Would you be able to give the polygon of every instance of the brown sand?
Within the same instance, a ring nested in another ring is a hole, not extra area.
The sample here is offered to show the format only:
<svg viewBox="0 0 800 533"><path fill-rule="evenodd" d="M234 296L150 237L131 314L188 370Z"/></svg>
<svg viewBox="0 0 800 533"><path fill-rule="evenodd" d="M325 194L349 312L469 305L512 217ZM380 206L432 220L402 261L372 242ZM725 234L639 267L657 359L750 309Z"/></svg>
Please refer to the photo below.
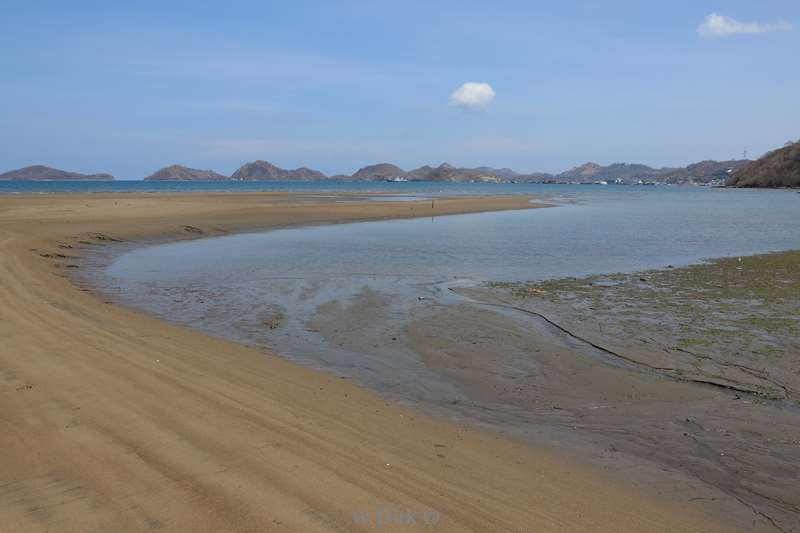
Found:
<svg viewBox="0 0 800 533"><path fill-rule="evenodd" d="M393 405L342 380L114 306L76 288L65 276L82 247L95 246L107 240L207 234L289 225L531 207L527 198L438 200L433 211L428 203L340 203L287 194L195 194L191 195L99 194L0 197L0 531L341 531L376 530L499 531L724 531L693 510L668 505L645 493L606 479L597 471L544 449L534 449L500 436L434 419ZM393 523L413 518L416 524L400 527ZM400 517L389 510L416 513Z"/></svg>

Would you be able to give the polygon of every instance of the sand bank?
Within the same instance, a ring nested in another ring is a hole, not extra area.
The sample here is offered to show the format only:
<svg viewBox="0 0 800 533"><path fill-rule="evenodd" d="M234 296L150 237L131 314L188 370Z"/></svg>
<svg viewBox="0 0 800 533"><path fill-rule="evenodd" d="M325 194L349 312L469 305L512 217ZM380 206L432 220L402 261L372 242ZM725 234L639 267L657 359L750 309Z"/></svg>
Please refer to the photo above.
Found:
<svg viewBox="0 0 800 533"><path fill-rule="evenodd" d="M0 453L0 522L3 531L347 531L375 529L457 531L713 531L730 529L712 523L695 507L673 505L609 479L599 471L545 449L535 449L497 435L434 419L394 405L347 382L238 345L214 339L113 305L75 287L66 277L81 250L113 240L207 235L279 226L532 207L526 198L453 199L430 202L349 203L288 194L95 195L0 197Z"/></svg>

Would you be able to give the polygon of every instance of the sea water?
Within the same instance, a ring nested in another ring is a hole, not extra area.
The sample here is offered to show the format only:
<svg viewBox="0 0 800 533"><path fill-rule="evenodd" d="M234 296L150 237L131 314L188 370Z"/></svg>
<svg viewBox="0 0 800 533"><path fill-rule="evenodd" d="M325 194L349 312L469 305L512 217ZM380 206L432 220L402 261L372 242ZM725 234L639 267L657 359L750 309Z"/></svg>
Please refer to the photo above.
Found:
<svg viewBox="0 0 800 533"><path fill-rule="evenodd" d="M569 186L545 188L547 200L557 205L550 208L292 228L139 247L118 256L93 279L113 300L193 328L236 341L269 348L296 361L342 375L410 403L440 403L459 396L458 388L425 366L409 347L394 341L410 321L424 319L434 306L462 303L448 288L492 281L522 281L641 270L684 265L712 258L800 248L800 195L792 192L690 188ZM378 339L364 349L340 344L319 333L317 323L322 317L338 315L355 329L348 334ZM360 331L352 306L359 298L374 302L373 314Z"/></svg>

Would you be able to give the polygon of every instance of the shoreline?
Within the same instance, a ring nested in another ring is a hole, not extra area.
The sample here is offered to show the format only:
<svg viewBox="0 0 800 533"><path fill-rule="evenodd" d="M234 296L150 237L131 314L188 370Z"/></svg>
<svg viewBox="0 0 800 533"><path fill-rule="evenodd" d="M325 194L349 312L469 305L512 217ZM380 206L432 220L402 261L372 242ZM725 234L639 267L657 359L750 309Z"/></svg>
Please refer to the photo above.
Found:
<svg viewBox="0 0 800 533"><path fill-rule="evenodd" d="M631 529L705 531L726 529L706 519L697 507L679 509L610 481L590 467L569 461L550 450L531 449L491 433L432 418L388 403L372 393L335 378L236 344L222 341L105 303L82 291L62 276L79 247L112 240L173 236L198 237L312 222L320 224L431 215L428 202L308 203L299 193L237 193L106 194L0 198L0 289L4 302L0 315L2 389L8 399L3 410L4 484L0 515L6 524L26 530L43 530L57 522L63 530L108 527L125 530L163 527L198 530L228 529L234 523L237 530L352 530L354 513L374 513L385 505L440 518L437 531L520 530L535 524L539 530L615 530L623 520ZM436 215L534 207L528 197L437 200Z"/></svg>

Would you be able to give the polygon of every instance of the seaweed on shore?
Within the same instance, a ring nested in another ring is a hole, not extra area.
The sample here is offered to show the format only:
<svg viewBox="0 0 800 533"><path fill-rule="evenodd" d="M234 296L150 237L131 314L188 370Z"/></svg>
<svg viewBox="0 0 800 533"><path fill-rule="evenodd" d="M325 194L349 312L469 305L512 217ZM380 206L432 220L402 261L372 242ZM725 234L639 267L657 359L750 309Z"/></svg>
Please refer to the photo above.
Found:
<svg viewBox="0 0 800 533"><path fill-rule="evenodd" d="M634 273L592 276L585 278L566 278L534 283L489 283L489 287L506 293L525 306L545 307L565 323L574 325L585 335L635 354L643 354L649 350L671 358L677 374L690 374L736 383L740 381L766 396L800 399L800 306L800 250L743 257L726 258L680 268L671 268Z"/></svg>

